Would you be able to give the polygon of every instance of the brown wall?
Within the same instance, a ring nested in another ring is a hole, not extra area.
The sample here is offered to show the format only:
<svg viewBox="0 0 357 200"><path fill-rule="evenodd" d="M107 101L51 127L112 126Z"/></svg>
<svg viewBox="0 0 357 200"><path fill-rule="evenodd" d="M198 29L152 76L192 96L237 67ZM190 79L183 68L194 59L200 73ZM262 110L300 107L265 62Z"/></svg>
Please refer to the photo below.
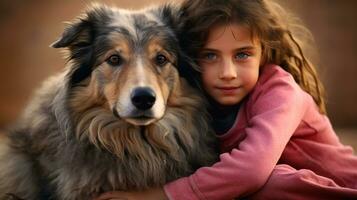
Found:
<svg viewBox="0 0 357 200"><path fill-rule="evenodd" d="M19 114L35 89L49 75L61 70L65 64L61 54L58 50L48 47L61 33L64 27L63 21L69 21L79 14L90 1L80 0L65 0L61 1L53 0L33 0L29 1L21 0L2 0L0 4L0 128L14 120ZM355 103L357 99L357 85L354 80L357 75L357 65L354 60L357 52L357 28L356 24L357 14L357 0L281 0L282 3L298 14L312 31L315 37L320 56L320 64L323 70L323 78L328 94L328 109L331 120L337 126L357 127L357 107ZM131 8L143 7L154 2L163 2L166 0L154 0L150 1L144 0L108 0L103 2Z"/></svg>
<svg viewBox="0 0 357 200"><path fill-rule="evenodd" d="M357 0L279 0L285 5L287 5L298 14L312 32L315 38L320 57L319 63L322 73L322 77L327 91L327 95L329 117L336 126L343 127L357 127L357 74L357 64L356 60L357 52Z"/></svg>

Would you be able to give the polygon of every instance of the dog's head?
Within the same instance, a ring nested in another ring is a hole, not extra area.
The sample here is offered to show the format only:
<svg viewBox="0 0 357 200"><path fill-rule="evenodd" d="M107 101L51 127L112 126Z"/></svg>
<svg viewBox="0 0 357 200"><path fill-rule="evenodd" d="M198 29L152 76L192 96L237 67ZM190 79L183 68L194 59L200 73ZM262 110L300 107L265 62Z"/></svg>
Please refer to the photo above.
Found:
<svg viewBox="0 0 357 200"><path fill-rule="evenodd" d="M147 125L159 119L164 115L166 106L171 103L169 99L175 89L179 78L176 67L180 52L175 30L178 29L178 10L169 5L138 11L130 11L98 5L94 5L66 29L60 39L51 45L55 48L67 48L71 64L68 87L72 90L82 91L75 94L81 96L76 103L74 98L74 105L79 109L89 103L82 101L97 101L101 99L100 103L116 116L135 125Z"/></svg>

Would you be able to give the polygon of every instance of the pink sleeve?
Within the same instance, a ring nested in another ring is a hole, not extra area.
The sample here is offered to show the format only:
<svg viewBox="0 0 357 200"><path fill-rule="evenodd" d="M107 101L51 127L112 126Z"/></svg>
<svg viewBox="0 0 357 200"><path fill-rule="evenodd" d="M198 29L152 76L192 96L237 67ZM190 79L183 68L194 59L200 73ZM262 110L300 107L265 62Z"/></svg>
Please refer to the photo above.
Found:
<svg viewBox="0 0 357 200"><path fill-rule="evenodd" d="M243 197L255 192L263 186L269 177L289 140L298 126L302 118L305 109L304 100L307 96L294 81L293 78L284 71L276 67L262 75L246 106L249 113L249 118L247 127L243 130L246 134L246 138L229 153L224 153L220 155L220 161L209 167L202 167L189 177L182 178L164 185L164 190L171 200L186 199L232 199L238 197Z"/></svg>

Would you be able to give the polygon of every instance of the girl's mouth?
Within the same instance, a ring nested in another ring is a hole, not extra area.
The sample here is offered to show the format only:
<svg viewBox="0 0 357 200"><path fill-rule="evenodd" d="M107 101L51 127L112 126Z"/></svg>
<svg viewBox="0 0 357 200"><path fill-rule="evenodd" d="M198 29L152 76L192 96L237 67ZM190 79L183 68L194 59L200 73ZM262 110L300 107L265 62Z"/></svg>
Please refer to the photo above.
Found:
<svg viewBox="0 0 357 200"><path fill-rule="evenodd" d="M217 89L226 90L238 89L240 87L232 86L224 86L222 87L216 87Z"/></svg>
<svg viewBox="0 0 357 200"><path fill-rule="evenodd" d="M237 92L240 88L241 87L231 86L225 86L221 87L216 87L220 92L226 95L232 95L237 93Z"/></svg>

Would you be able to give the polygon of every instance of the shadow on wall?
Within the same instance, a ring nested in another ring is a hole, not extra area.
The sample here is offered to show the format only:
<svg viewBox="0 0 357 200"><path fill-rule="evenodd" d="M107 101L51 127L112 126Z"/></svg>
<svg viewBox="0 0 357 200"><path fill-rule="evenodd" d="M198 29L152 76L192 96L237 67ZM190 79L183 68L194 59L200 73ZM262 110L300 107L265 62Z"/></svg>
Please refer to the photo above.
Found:
<svg viewBox="0 0 357 200"><path fill-rule="evenodd" d="M80 13L90 1L81 0L47 1L34 0L30 2L22 0L5 0L0 3L0 95L0 128L12 122L16 119L36 87L48 76L62 70L65 62L61 53L56 49L52 49L48 46L61 34L65 26L63 21L70 21ZM297 13L314 34L319 52L322 75L328 94L328 106L329 116L333 124L337 127L357 127L357 107L355 103L357 99L357 86L355 79L357 68L354 58L357 53L357 27L354 19L357 19L357 0L346 0L342 1L336 0L301 0L297 1L279 0L288 7ZM127 0L115 1L103 0L102 2L112 5L116 4L121 7L130 8L144 7L152 3L158 3L165 2L165 0Z"/></svg>

